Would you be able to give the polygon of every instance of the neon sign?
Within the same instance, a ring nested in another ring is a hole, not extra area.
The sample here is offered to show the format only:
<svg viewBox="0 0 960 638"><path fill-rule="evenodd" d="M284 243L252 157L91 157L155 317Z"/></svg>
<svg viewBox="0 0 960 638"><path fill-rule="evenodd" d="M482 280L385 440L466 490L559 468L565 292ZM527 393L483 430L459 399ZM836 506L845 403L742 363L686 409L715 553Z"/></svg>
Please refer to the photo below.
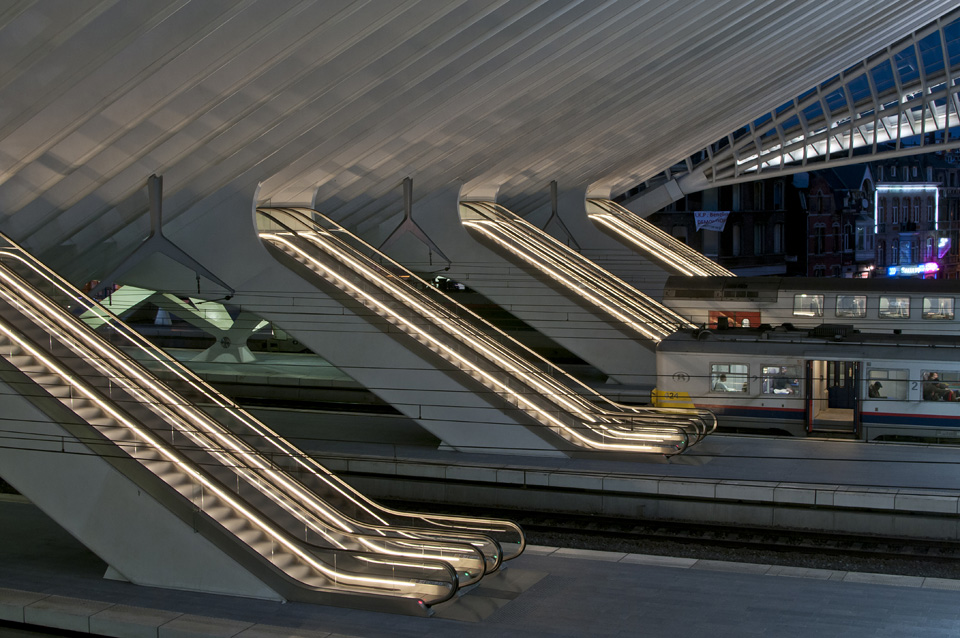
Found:
<svg viewBox="0 0 960 638"><path fill-rule="evenodd" d="M928 262L921 264L897 266L890 266L887 270L887 275L891 277L900 275L907 276L934 273L939 271L939 265L935 262Z"/></svg>

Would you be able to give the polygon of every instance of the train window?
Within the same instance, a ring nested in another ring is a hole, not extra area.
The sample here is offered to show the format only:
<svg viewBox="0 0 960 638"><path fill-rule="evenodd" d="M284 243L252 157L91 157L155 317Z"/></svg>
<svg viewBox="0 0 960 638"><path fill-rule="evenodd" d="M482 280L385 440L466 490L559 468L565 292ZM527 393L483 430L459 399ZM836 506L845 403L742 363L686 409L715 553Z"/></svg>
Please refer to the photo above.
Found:
<svg viewBox="0 0 960 638"><path fill-rule="evenodd" d="M902 319L909 319L910 311L910 298L905 296L891 296L881 295L879 302L879 318Z"/></svg>
<svg viewBox="0 0 960 638"><path fill-rule="evenodd" d="M838 295L836 305L836 317L866 317L866 295Z"/></svg>
<svg viewBox="0 0 960 638"><path fill-rule="evenodd" d="M923 302L922 319L940 319L953 320L955 315L954 310L954 299L951 297L924 297Z"/></svg>
<svg viewBox="0 0 960 638"><path fill-rule="evenodd" d="M801 366L797 365L787 365L783 366L761 366L761 394L795 395L799 394L800 390Z"/></svg>
<svg viewBox="0 0 960 638"><path fill-rule="evenodd" d="M898 400L906 400L908 396L909 382L909 371L902 369L873 369L868 372L868 386L867 397L872 398L886 398Z"/></svg>
<svg viewBox="0 0 960 638"><path fill-rule="evenodd" d="M823 317L824 295L795 294L794 299L794 306L793 315L798 316L819 317Z"/></svg>
<svg viewBox="0 0 960 638"><path fill-rule="evenodd" d="M926 371L922 373L922 399L925 401L955 401L960 400L960 372L952 371Z"/></svg>
<svg viewBox="0 0 960 638"><path fill-rule="evenodd" d="M748 389L749 371L748 365L742 364L735 364L724 363L720 364L711 364L711 373L710 380L712 392L725 392L746 393Z"/></svg>

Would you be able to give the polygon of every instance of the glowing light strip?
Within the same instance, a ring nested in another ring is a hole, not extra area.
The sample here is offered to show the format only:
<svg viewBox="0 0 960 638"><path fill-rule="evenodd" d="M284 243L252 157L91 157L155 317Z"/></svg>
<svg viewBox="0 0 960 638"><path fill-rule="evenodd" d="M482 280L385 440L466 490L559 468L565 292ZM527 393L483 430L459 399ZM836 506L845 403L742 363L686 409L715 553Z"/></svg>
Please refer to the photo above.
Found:
<svg viewBox="0 0 960 638"><path fill-rule="evenodd" d="M638 246L651 256L681 271L682 274L689 276L704 276L708 274L706 271L689 262L676 253L670 250L665 246L642 234L608 214L595 214L590 217L610 230Z"/></svg>
<svg viewBox="0 0 960 638"><path fill-rule="evenodd" d="M609 200L598 200L592 199L586 201L588 214L590 218L603 223L611 230L651 252L656 257L667 261L662 253L669 253L678 263L674 265L682 270L691 268L694 272L684 272L684 274L731 276L732 272L687 246L659 228ZM601 212L591 212L590 207L597 207ZM616 229L610 224L617 224Z"/></svg>
<svg viewBox="0 0 960 638"><path fill-rule="evenodd" d="M470 202L462 205L485 216L487 221L492 223L497 222L497 228L534 252L553 259L555 264L568 272L570 276L582 278L592 282L595 287L607 291L615 299L623 298L632 302L632 307L620 304L625 312L656 313L646 316L646 321L655 326L678 324L693 327L687 320L671 309L660 304L594 263L571 251L556 239L520 218L505 211L501 211L497 205L484 202ZM664 332L664 335L671 333L672 329Z"/></svg>
<svg viewBox="0 0 960 638"><path fill-rule="evenodd" d="M475 220L463 220L464 225L474 224L474 228L483 231L479 224L488 223L494 228L501 231L511 233L514 226L520 225L533 227L519 219L515 220L513 218L497 212L495 205L489 205L491 214L498 215L506 222L501 225L496 223L489 219ZM687 425L694 428L697 432L700 439L716 427L716 421L715 416L711 415L713 418L713 425L709 426L703 421L701 416L697 415L692 415L688 412L684 415L678 415ZM596 287L603 289L605 279L609 279L619 283L627 289L627 291L618 291L611 289L609 292L614 299L621 297L629 297L631 292L635 293L634 289L613 276L608 274L607 278L601 278ZM515 232L512 236L514 240L527 245L527 248L546 257L548 253L544 253L541 249L547 247L536 243ZM529 258L524 259L536 268L548 270L548 274L553 274L552 270L543 266L543 262ZM526 256L514 250L509 244L503 243L495 237L488 233L483 233L507 248L522 258ZM675 315L680 325L693 326L686 319L675 313L671 310L665 309L671 314ZM470 202L471 206L467 206L467 208L481 214L484 214L474 206L485 204L480 202ZM548 236L544 235L545 241L555 243L565 250L565 248L554 239ZM563 264L565 259L561 256L549 255L558 261ZM655 415L662 420L665 416L663 412L657 411ZM570 287L582 295L586 294L575 286ZM590 279L590 275L580 275L583 277ZM659 325L659 322L653 320L653 325ZM650 299L651 305L660 305L653 302ZM537 237L541 234L537 230ZM569 284L561 280L561 283Z"/></svg>
<svg viewBox="0 0 960 638"><path fill-rule="evenodd" d="M662 328L659 321L644 312L644 307L630 307L621 302L620 298L628 298L628 294L619 294L600 282L594 281L594 289L606 293L611 302L607 303L589 292L585 292L587 285L579 286L576 280L590 281L591 277L574 266L565 263L549 252L546 248L499 221L485 220L463 222L466 226L476 228L488 237L523 259L533 267L545 272L558 282L596 305L609 311L614 306L620 310L620 314L614 313L617 318L656 342L671 332ZM553 267L544 265L553 262Z"/></svg>
<svg viewBox="0 0 960 638"><path fill-rule="evenodd" d="M26 266L69 298L79 302L128 341L237 420L254 431L274 447L285 454L315 478L385 526L386 521L373 511L374 509L393 515L419 520L430 525L450 529L457 529L454 525L440 526L435 519L439 519L466 526L469 533L500 532L515 528L522 548L522 532L514 525L504 522L481 519L468 519L461 517L438 515L429 518L387 509L371 501L348 485L343 483L325 468L309 458L305 459L303 454L284 439L244 413L236 410L221 400L221 395L215 391L210 391L208 386L137 333L131 331L113 315L94 302L85 298L54 274L49 273L43 265L27 259L28 255L0 233L0 238L4 239L20 253L0 251L0 255L14 259Z"/></svg>
<svg viewBox="0 0 960 638"><path fill-rule="evenodd" d="M337 512L321 505L326 505L321 501L316 501L312 493L304 491L273 471L271 467L259 462L260 454L240 442L241 447L232 446L232 451L240 455L243 460L219 452L204 439L196 436L197 432L180 417L169 411L169 407L146 395L135 386L130 386L130 380L120 375L118 370L107 366L104 358L108 358L118 364L123 364L123 360L117 360L112 354L101 349L100 357L87 351L74 351L106 376L113 379L117 385L169 423L171 419L180 424L180 431L199 447L215 458L223 465L243 477L245 481L279 504L283 509L332 543L344 547L343 542L332 537L327 526L320 527L302 511L286 501L286 494L273 494L268 492L262 478L272 479L304 500L314 501L315 509L321 509L320 514L337 521L346 532L354 536L354 540L374 550L412 558L433 558L456 562L462 560L456 557L436 555L422 548L415 554L402 553L373 543L368 539L356 535L356 530L351 530L342 520L338 520ZM222 448L229 450L234 439L224 439L217 431L203 426L204 422L210 424L208 418L198 422L195 417L204 414L191 411L186 415L193 418L192 427L199 426L219 441ZM31 312L32 320L43 327L49 334L59 333L56 327L46 321L45 317ZM44 302L29 290L18 286L23 296L37 303ZM159 401L168 401L183 409L182 399L167 394ZM134 376L156 391L162 388L139 376L134 369ZM59 314L61 309L44 304L47 312ZM247 464L263 471L266 476L248 471ZM11 302L19 305L19 299L7 299ZM4 272L0 271L1 275L10 282ZM91 345L100 346L96 340ZM21 306L21 311L27 310Z"/></svg>
<svg viewBox="0 0 960 638"><path fill-rule="evenodd" d="M542 386L535 388L544 396L564 397L566 402L572 399L580 404L580 408L567 404L568 411L578 411L584 419L593 419L587 415L595 413L595 406L578 394L572 392L553 376L573 379L561 371L556 375L550 375L539 369L523 358L517 356L508 348L463 320L457 315L437 304L425 294L407 285L399 279L395 286L392 278L385 278L363 261L354 258L329 242L342 243L326 230L318 231L311 230L301 235L320 247L324 253L334 255L355 272L365 274L367 280L402 301L423 317L433 321L450 335L474 350L481 350L480 354L499 353L493 361L503 369L519 376L524 370L535 383L546 383L553 388ZM498 331L506 341L512 340ZM510 359L510 364L503 361L503 357ZM315 226L315 222L309 220L310 226ZM473 340L469 339L466 335L473 335ZM587 386L581 386L591 393ZM367 260L364 256L360 255L360 259ZM480 343L487 344L484 349ZM548 367L553 367L544 361Z"/></svg>
<svg viewBox="0 0 960 638"><path fill-rule="evenodd" d="M658 342L667 334L664 330L658 334L649 329L645 323L641 323L592 293L579 289L561 273L542 263L538 262L526 253L513 247L512 243L501 240L493 230L488 230L488 226L496 227L496 223L488 220L481 221L464 221L463 224L476 230L509 250L532 266L543 272L559 283L578 294L598 307L603 309L620 321L653 342Z"/></svg>
<svg viewBox="0 0 960 638"><path fill-rule="evenodd" d="M484 355L505 370L517 375L524 374L526 368L527 373L524 377L527 383L543 394L556 397L567 410L574 412L584 419L595 420L590 415L567 400L568 396L575 396L557 389L543 386L538 375L529 374L531 366L520 358L511 356L509 350L499 348L500 352L495 352L489 345L500 346L494 340L483 343L476 339L467 339L465 335L454 330L446 321L440 325L447 329L448 334L463 340L466 345ZM377 283L387 292L420 312L422 316L439 322L443 317L430 316L421 305L398 287L391 284L388 280L383 279ZM341 252L336 256L355 271L371 273L359 262ZM335 251L335 247L323 242L318 234L310 234L305 237L326 251ZM549 381L553 381L548 377L542 377ZM508 356L510 361L505 360L504 356ZM432 339L433 343L440 343Z"/></svg>
<svg viewBox="0 0 960 638"><path fill-rule="evenodd" d="M285 246L306 264L326 274L324 276L351 290L358 300L363 298L371 308L378 308L382 316L390 317L399 325L404 326L449 357L482 378L505 394L514 397L515 401L541 417L541 421L550 424L561 432L565 432L591 447L622 451L653 450L649 445L641 447L593 441L553 416L488 373L474 367L472 363L428 333L411 323L381 302L320 262L284 237L273 233L261 233L261 237ZM662 436L638 435L632 438L663 441ZM614 436L628 434L624 432L610 433ZM679 431L680 439L686 438Z"/></svg>
<svg viewBox="0 0 960 638"><path fill-rule="evenodd" d="M167 422L173 419L181 433L220 461L223 465L244 476L247 482L253 485L258 485L243 468L248 465L265 473L297 493L300 498L313 500L313 495L300 490L276 474L262 462L262 455L232 437L226 437L215 428L216 424L200 412L189 408L181 397L165 391L164 387L153 383L152 379L143 376L138 368L132 367L96 340L81 332L74 332L73 337L81 339L88 348L92 348L96 353L73 350L130 395ZM43 314L30 311L30 319L51 334L60 333L56 325L48 323L47 318L61 316L59 307L52 306L10 278L5 269L0 269L0 278L9 286L14 286L22 298L30 301L42 310ZM216 448L194 434L202 431L213 437L221 449L238 454L240 458L220 454ZM20 299L7 297L10 303L19 303ZM5 288L0 287L0 295L7 296ZM171 411L171 405L180 412L180 416ZM148 388L155 396L145 393L142 388ZM71 326L60 323L60 327L69 330ZM29 312L27 307L21 306L21 312ZM336 519L328 509L325 514ZM337 521L347 530L344 521ZM110 360L117 368L106 364Z"/></svg>
<svg viewBox="0 0 960 638"><path fill-rule="evenodd" d="M601 410L600 414L621 420L630 413L640 417L653 418L658 420L657 426L672 428L692 428L698 436L698 441L716 427L716 418L711 414L713 425L709 427L696 411L675 411L672 415L661 409L627 408L618 405L600 395L596 395L599 399L617 408L617 413ZM432 299L421 291L408 285L405 281L391 277L385 277L381 274L382 266L366 264L368 258L358 253L360 261L349 258L349 265L354 272L365 273L368 281L396 296L402 296L408 305L416 303L407 295L400 292L401 286L429 306L435 305ZM344 251L335 249L327 242L333 242L337 245L344 244L344 250L355 251L329 231L319 226L312 216L318 214L311 210L302 211L298 209L267 209L274 213L281 213L305 225L310 231L300 234L319 246L324 253L346 258ZM490 343L498 349L502 345L495 340L491 341L488 335L473 329L470 324L466 324L467 332L474 333L477 339ZM445 317L455 324L464 324L459 316L442 307L436 315ZM342 234L352 238L369 249L375 250L330 220L326 220ZM674 420L670 417L678 418L682 424L666 426L664 420ZM417 305L420 316L431 317L432 313ZM597 405L584 400L585 405L596 414ZM391 261L398 272L409 272L402 267ZM514 353L507 348L507 355L512 357ZM588 388L589 394L596 394ZM456 332L451 336L460 337ZM536 373L541 374L539 370L533 369ZM321 236L327 241L320 241ZM392 285L393 280L398 285ZM561 387L561 392L567 389ZM646 428L652 427L647 423Z"/></svg>
<svg viewBox="0 0 960 638"><path fill-rule="evenodd" d="M311 492L300 489L299 485L288 480L285 474L278 474L274 468L263 462L261 454L241 441L223 435L215 426L219 425L204 414L184 404L183 400L163 391L163 387L152 382L99 346L99 342L85 338L88 344L100 350L99 356L87 350L71 349L127 393L166 422L176 426L181 433L225 467L242 477L247 484L255 488L309 528L332 544L344 549L349 549L322 520L333 520L341 528L336 534L350 534L349 538L372 551L413 559L434 559L455 563L463 561L478 562L475 556L456 556L434 553L437 547L423 546L415 553L397 551L361 535L344 520L338 511L328 506ZM45 316L30 312L30 319L51 334L59 334L61 339L68 339L54 325L47 322ZM285 490L312 506L314 515L322 517L319 521L300 508L301 501L290 502ZM44 303L29 290L18 285L21 295L37 303ZM137 380L162 398L157 398L143 392L140 387L131 384ZM271 492L262 479L273 481L272 487L280 486L280 493ZM465 549L448 546L439 550L464 554ZM211 444L206 437L196 436L201 431L212 436L219 446ZM60 308L42 304L50 314L60 314ZM12 303L19 300L7 296L5 288L0 287L0 293ZM0 268L0 276L11 286L11 281L4 270ZM124 372L106 364L107 360L122 367ZM184 416L171 412L170 404L175 406ZM133 379L123 376L122 372L132 373ZM29 308L21 307L21 312L28 312ZM81 333L73 336L86 337ZM478 559L483 562L482 553Z"/></svg>
<svg viewBox="0 0 960 638"><path fill-rule="evenodd" d="M399 594L411 596L410 588L415 587L417 583L395 579L378 578L341 573L324 565L288 540L285 534L276 529L211 482L202 474L170 452L163 443L147 431L126 419L101 400L98 395L82 382L24 341L6 323L0 320L0 331L36 360L78 391L112 419L139 437L155 451L195 482L242 515L249 522L256 526L273 541L316 571L336 584L350 584L357 586L387 587L399 591L404 587L409 591ZM441 566L413 564L409 567L441 570ZM267 561L274 562L250 544ZM201 499L200 508L207 511ZM288 569L283 569L293 578Z"/></svg>
<svg viewBox="0 0 960 638"><path fill-rule="evenodd" d="M308 465L303 460L303 454L284 439L262 424L233 409L230 405L223 402L219 393L208 391L206 384L195 378L178 363L167 358L165 353L159 351L148 342L141 343L136 333L131 334L117 328L126 326L110 313L105 311L98 304L92 303L84 306L105 323L109 325L132 344L147 354L156 362L239 421L253 430L271 445L288 456L296 463L348 500L353 501L356 506L384 524L387 523L362 503L352 498L337 485L327 480L328 471L316 472L316 464ZM48 273L21 255L4 251L0 254L16 259L42 277L70 298L79 300L78 293L65 287L61 282L50 277ZM288 447L281 446L280 442L286 443Z"/></svg>
<svg viewBox="0 0 960 638"><path fill-rule="evenodd" d="M658 408L641 408L620 405L599 394L561 371L556 371L546 378L550 381L554 381L553 377L564 378L567 388L560 384L561 392L568 394L567 389L573 385L584 388L584 396L592 396L595 401L582 401L592 413L599 413L612 419L622 420L632 414L641 418L656 419L663 425L663 420L680 420L680 426L675 424L669 427L692 428L698 436L698 441L716 427L716 418L712 413L706 412L712 419L713 426L708 426L698 412L678 410L671 414L669 410ZM365 247L391 266L390 270L405 274L410 277L416 277L398 263L379 253L371 246L331 220L310 209L265 209L262 214L269 216L273 214L281 214L305 225L310 233L317 232L328 240L344 247L346 251L357 252L340 238L340 234L347 237ZM468 323L464 323L460 316L440 306L440 311L435 314L449 317L451 323L464 326L468 332L498 348L502 345L495 339L491 341L489 335L475 329ZM367 266L368 280L378 287L383 277L379 263ZM436 307L437 305L430 296L416 288L405 286L411 294L416 296L427 306ZM336 235L324 228L316 221L315 217L323 219L337 231ZM597 412L597 402L612 406L616 412L601 409ZM491 326L490 329L507 341L512 339ZM528 355L538 360L543 359L530 351ZM359 253L359 259L370 261L367 257ZM531 368L536 373L542 375L541 371L535 368ZM473 315L467 309L460 309L465 313ZM513 356L513 351L506 349L508 355ZM401 280L396 283L403 286L406 282ZM551 368L553 366L544 360L545 365ZM394 281L394 277L388 277L387 280ZM577 393L573 397L580 398Z"/></svg>
<svg viewBox="0 0 960 638"><path fill-rule="evenodd" d="M934 230L939 232L939 198L940 190L938 186L929 184L922 185L918 184L878 184L875 190L875 204L874 208L875 226L875 234L878 234L878 199L881 192L934 192Z"/></svg>
<svg viewBox="0 0 960 638"><path fill-rule="evenodd" d="M355 272L363 273L367 272L368 280L373 281L386 292L393 295L409 305L413 304L416 308L416 301L402 291L399 287L392 284L389 279L382 278L377 273L373 273L360 262L351 258L340 251L336 251L329 243L321 241L321 237L328 239L332 239L328 234L311 231L307 233L301 233L301 236L316 244L327 253L336 255ZM470 347L476 349L480 347L478 341L464 342ZM592 403L583 402L591 409L596 408ZM496 342L487 340L488 342L498 347L501 345ZM482 333L477 333L480 339L487 337ZM559 396L552 393L542 392L548 396ZM421 316L428 316L428 313L421 312ZM563 392L562 396L570 396L567 392ZM506 350L507 354L513 356L512 352ZM605 416L610 413L602 412ZM410 292L416 292L414 288ZM576 394L572 396L579 398ZM511 369L516 374L516 370ZM617 416L622 418L622 414Z"/></svg>

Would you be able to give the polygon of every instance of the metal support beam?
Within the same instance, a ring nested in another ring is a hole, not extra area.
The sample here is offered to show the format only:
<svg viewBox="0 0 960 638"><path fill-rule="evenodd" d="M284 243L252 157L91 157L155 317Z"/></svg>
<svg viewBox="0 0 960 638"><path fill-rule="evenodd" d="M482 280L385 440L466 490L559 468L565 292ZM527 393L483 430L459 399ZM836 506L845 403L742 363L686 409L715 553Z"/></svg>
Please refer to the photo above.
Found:
<svg viewBox="0 0 960 638"><path fill-rule="evenodd" d="M147 238L92 290L90 294L95 297L108 286L112 286L121 276L153 253L160 253L195 271L198 277L198 294L199 292L199 279L201 275L228 291L228 299L234 294L235 290L163 235L162 226L162 177L154 174L147 179L150 222L150 232Z"/></svg>

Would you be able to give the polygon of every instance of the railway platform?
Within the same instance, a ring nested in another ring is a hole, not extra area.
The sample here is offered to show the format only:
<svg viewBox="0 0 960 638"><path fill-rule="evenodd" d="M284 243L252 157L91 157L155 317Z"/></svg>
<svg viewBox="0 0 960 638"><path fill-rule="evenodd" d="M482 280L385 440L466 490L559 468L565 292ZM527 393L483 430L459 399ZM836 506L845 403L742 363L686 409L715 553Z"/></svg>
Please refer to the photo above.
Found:
<svg viewBox="0 0 960 638"><path fill-rule="evenodd" d="M680 456L583 454L573 458L453 452L440 449L415 424L400 417L373 415L327 415L266 411L256 415L372 498L453 506L467 504L507 511L588 514L658 521L680 521L926 539L960 540L960 448L955 446L857 442L843 440L713 434Z"/></svg>
<svg viewBox="0 0 960 638"><path fill-rule="evenodd" d="M436 609L432 617L424 618L297 603L282 603L136 586L102 578L106 565L28 502L0 500L0 621L29 624L33 629L61 636L60 630L76 632L68 635L175 638L198 637L393 637L457 635L537 638L642 635L648 638L699 636L811 636L892 635L955 636L960 630L960 581L939 579L602 552L535 546L475 587ZM13 624L0 625L0 633L17 630Z"/></svg>

